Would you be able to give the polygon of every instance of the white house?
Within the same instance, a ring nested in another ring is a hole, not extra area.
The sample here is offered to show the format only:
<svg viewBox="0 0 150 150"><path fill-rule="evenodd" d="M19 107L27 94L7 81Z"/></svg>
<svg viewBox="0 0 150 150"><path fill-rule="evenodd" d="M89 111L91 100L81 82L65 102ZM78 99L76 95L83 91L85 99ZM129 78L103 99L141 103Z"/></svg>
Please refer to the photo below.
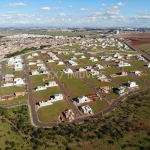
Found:
<svg viewBox="0 0 150 150"><path fill-rule="evenodd" d="M33 90L35 91L46 90L48 88L45 86L38 86Z"/></svg>
<svg viewBox="0 0 150 150"><path fill-rule="evenodd" d="M54 60L50 59L46 61L50 63L54 62Z"/></svg>
<svg viewBox="0 0 150 150"><path fill-rule="evenodd" d="M34 57L30 55L29 56L28 54L27 59L32 59Z"/></svg>
<svg viewBox="0 0 150 150"><path fill-rule="evenodd" d="M9 58L7 62L8 66L13 65L14 65L15 61L14 57L10 57L12 58Z"/></svg>
<svg viewBox="0 0 150 150"><path fill-rule="evenodd" d="M95 67L95 68L99 69L103 69L105 68L101 65L100 64L96 64Z"/></svg>
<svg viewBox="0 0 150 150"><path fill-rule="evenodd" d="M41 70L44 71L48 69L44 66L40 66L38 69L39 70Z"/></svg>
<svg viewBox="0 0 150 150"><path fill-rule="evenodd" d="M1 86L4 87L14 86L14 83L6 83Z"/></svg>
<svg viewBox="0 0 150 150"><path fill-rule="evenodd" d="M40 74L39 71L35 70L33 71L31 71L30 74L33 75L39 75Z"/></svg>
<svg viewBox="0 0 150 150"><path fill-rule="evenodd" d="M55 94L53 98L51 98L51 101L54 102L58 101L63 100L63 95L61 94Z"/></svg>
<svg viewBox="0 0 150 150"><path fill-rule="evenodd" d="M25 85L25 83L23 79L21 78L14 78L14 85Z"/></svg>
<svg viewBox="0 0 150 150"><path fill-rule="evenodd" d="M32 53L32 57L34 57L38 56L38 53Z"/></svg>
<svg viewBox="0 0 150 150"><path fill-rule="evenodd" d="M59 60L59 58L55 55L51 57L53 58L51 59L55 60Z"/></svg>
<svg viewBox="0 0 150 150"><path fill-rule="evenodd" d="M132 81L134 82L128 82L127 85L129 88L137 87L139 86L135 83L137 82Z"/></svg>
<svg viewBox="0 0 150 150"><path fill-rule="evenodd" d="M89 98L85 96L81 96L83 97L78 97L76 100L76 102L80 104L83 103L90 102L91 101L90 98Z"/></svg>
<svg viewBox="0 0 150 150"><path fill-rule="evenodd" d="M150 63L146 65L148 66L149 67L150 67Z"/></svg>
<svg viewBox="0 0 150 150"><path fill-rule="evenodd" d="M13 78L15 76L12 74L6 74L5 73L4 78Z"/></svg>
<svg viewBox="0 0 150 150"><path fill-rule="evenodd" d="M126 62L121 62L119 63L118 64L119 67L131 66L132 65Z"/></svg>
<svg viewBox="0 0 150 150"><path fill-rule="evenodd" d="M73 70L69 68L65 69L63 69L63 72L66 73L73 73Z"/></svg>
<svg viewBox="0 0 150 150"><path fill-rule="evenodd" d="M86 58L83 54L79 59L83 59Z"/></svg>
<svg viewBox="0 0 150 150"><path fill-rule="evenodd" d="M90 106L88 105L84 105L86 106L82 106L79 108L82 113L85 114L93 114L93 112Z"/></svg>
<svg viewBox="0 0 150 150"><path fill-rule="evenodd" d="M72 66L77 66L78 65L75 61L69 60L68 63Z"/></svg>
<svg viewBox="0 0 150 150"><path fill-rule="evenodd" d="M23 70L23 64L21 63L17 63L16 65L15 63L14 69L15 71L19 71Z"/></svg>
<svg viewBox="0 0 150 150"><path fill-rule="evenodd" d="M97 80L102 79L108 78L103 74L100 75L95 78L99 79Z"/></svg>
<svg viewBox="0 0 150 150"><path fill-rule="evenodd" d="M42 63L38 63L37 66L38 67L44 66L44 64Z"/></svg>
<svg viewBox="0 0 150 150"><path fill-rule="evenodd" d="M39 73L41 74L48 74L50 73L46 70L44 70Z"/></svg>
<svg viewBox="0 0 150 150"><path fill-rule="evenodd" d="M64 65L64 62L60 61L56 64L59 65Z"/></svg>
<svg viewBox="0 0 150 150"><path fill-rule="evenodd" d="M88 71L90 71L92 68L92 66L87 66L84 68Z"/></svg>
<svg viewBox="0 0 150 150"><path fill-rule="evenodd" d="M74 56L70 59L72 60L76 60L78 59Z"/></svg>
<svg viewBox="0 0 150 150"><path fill-rule="evenodd" d="M114 92L120 95L124 93L125 91L125 87L121 86L119 88L115 89L115 91Z"/></svg>
<svg viewBox="0 0 150 150"><path fill-rule="evenodd" d="M92 57L91 56L89 60L92 60L90 61L94 62L98 61L98 58Z"/></svg>
<svg viewBox="0 0 150 150"><path fill-rule="evenodd" d="M36 65L36 63L34 62L29 62L28 65Z"/></svg>
<svg viewBox="0 0 150 150"><path fill-rule="evenodd" d="M90 75L99 75L99 71L94 70L94 71L89 72L92 74Z"/></svg>
<svg viewBox="0 0 150 150"><path fill-rule="evenodd" d="M58 86L58 85L55 81L51 81L45 84L46 87L51 87Z"/></svg>
<svg viewBox="0 0 150 150"><path fill-rule="evenodd" d="M81 67L78 69L77 68L77 72L81 72L86 71L86 69Z"/></svg>
<svg viewBox="0 0 150 150"><path fill-rule="evenodd" d="M40 107L51 105L54 104L50 101L52 100L50 100L46 101L39 102L36 104Z"/></svg>

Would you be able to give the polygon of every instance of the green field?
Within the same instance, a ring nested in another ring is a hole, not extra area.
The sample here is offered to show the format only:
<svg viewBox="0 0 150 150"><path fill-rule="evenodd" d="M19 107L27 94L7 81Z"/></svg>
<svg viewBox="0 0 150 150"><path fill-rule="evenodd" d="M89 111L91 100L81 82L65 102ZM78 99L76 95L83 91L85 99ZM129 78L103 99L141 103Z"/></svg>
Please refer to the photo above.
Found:
<svg viewBox="0 0 150 150"><path fill-rule="evenodd" d="M13 86L9 87L0 87L0 95L3 95L1 96L6 95L10 95L15 93L16 92L21 92L26 91L26 90L25 86L21 87Z"/></svg>
<svg viewBox="0 0 150 150"><path fill-rule="evenodd" d="M61 78L60 79L61 82L73 98L84 95L93 93L93 92L82 80L78 78L73 76L70 74L66 75L68 74L63 74Z"/></svg>
<svg viewBox="0 0 150 150"><path fill-rule="evenodd" d="M5 116L5 118L9 118L14 125L10 124L5 120L0 118L0 124L1 122L0 130L1 142L0 149L14 149L18 150L22 149L26 149L30 150L35 149L42 149L49 150L47 149L56 150L60 149L63 150L69 149L76 150L86 150L84 149L93 150L110 149L114 150L118 149L133 150L148 150L150 147L150 134L149 136L150 128L150 121L149 117L150 113L150 95L149 91L141 92L141 93L130 96L116 107L116 109L107 115L98 117L98 118L87 120L81 124L59 125L61 126L50 128L38 128L32 126L29 120L29 110L27 106L23 106L7 109L0 109L0 116ZM59 105L57 101L54 105L48 106L38 111L39 117L42 117L43 121L47 122L52 121L57 121L57 118L60 112L67 108L69 108L67 102L65 105L64 101L60 101ZM96 103L90 103L93 110L99 109L103 104L96 106ZM49 143L55 146L46 145L46 143ZM22 134L23 132L26 137L24 139ZM59 106L60 110L56 109ZM17 130L13 127L17 127ZM55 114L52 113L55 112Z"/></svg>
<svg viewBox="0 0 150 150"><path fill-rule="evenodd" d="M49 81L50 81L50 80L43 82L43 80L41 79L46 78L50 76L46 74L42 75L36 75L30 76L31 84L32 82L32 87L35 88L37 86L44 86L45 83Z"/></svg>
<svg viewBox="0 0 150 150"><path fill-rule="evenodd" d="M12 100L8 100L0 101L0 105L5 105L17 103L18 105L22 102L23 102L27 101L28 97L26 94L25 96L21 96Z"/></svg>
<svg viewBox="0 0 150 150"><path fill-rule="evenodd" d="M86 104L89 105L94 113L96 113L104 109L109 106L105 101L101 100L98 98L99 99L95 99L97 100Z"/></svg>
<svg viewBox="0 0 150 150"><path fill-rule="evenodd" d="M65 100L61 100L63 101L54 102L53 105L51 105L39 108L38 111L38 116L40 121L43 122L49 122L58 121L58 118L59 114L65 110L70 108L68 102Z"/></svg>
<svg viewBox="0 0 150 150"><path fill-rule="evenodd" d="M133 81L137 82L135 83L138 84L140 88L146 87L146 84L144 82L140 81L134 77L132 76L127 76L123 77L118 77L114 79L119 82L121 83L119 84L126 83L129 81L131 82Z"/></svg>
<svg viewBox="0 0 150 150"><path fill-rule="evenodd" d="M55 94L60 94L61 93L61 89L60 91L59 87L50 87L45 90L38 91L34 92L35 101L45 101L51 98L49 97L52 96Z"/></svg>

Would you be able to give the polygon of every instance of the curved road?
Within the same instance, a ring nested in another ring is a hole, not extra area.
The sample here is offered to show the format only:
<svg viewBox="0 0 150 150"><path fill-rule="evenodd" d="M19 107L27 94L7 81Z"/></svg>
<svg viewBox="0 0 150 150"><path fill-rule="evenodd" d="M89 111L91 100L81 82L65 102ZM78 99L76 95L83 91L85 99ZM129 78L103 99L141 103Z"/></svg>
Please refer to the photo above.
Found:
<svg viewBox="0 0 150 150"><path fill-rule="evenodd" d="M27 85L28 89L28 103L30 111L31 121L33 125L40 127L48 128L49 127L58 126L60 124L70 124L69 122L59 123L58 122L44 123L39 121L38 116L36 112L35 107L34 96L32 92L32 88L29 75L29 71L25 57L26 56L23 56L25 67L26 74L25 75L28 86ZM141 89L136 89L138 90L130 91L128 92L118 98L119 99L114 100L112 104L107 108L106 109L101 111L96 114L88 116L80 116L82 115L77 116L77 118L70 123L80 123L85 121L83 120L87 120L95 117L104 115L110 112L116 108L118 104L119 103L128 96L141 91ZM68 95L65 90L64 92L66 96L69 96ZM69 98L70 97L67 97L70 102L71 102ZM149 87L145 89L150 89L150 87ZM48 67L50 70L48 71L50 71L52 70ZM75 108L72 109L77 109L74 105ZM45 58L41 59L44 60L44 59ZM61 84L59 85L63 86ZM64 87L60 87L62 88ZM15 107L15 104L14 105Z"/></svg>

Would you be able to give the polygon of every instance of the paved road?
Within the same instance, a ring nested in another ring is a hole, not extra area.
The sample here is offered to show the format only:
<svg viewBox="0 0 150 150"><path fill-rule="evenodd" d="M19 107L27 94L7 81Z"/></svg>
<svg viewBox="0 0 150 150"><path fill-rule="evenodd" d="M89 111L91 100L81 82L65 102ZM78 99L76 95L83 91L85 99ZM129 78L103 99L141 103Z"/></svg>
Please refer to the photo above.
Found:
<svg viewBox="0 0 150 150"><path fill-rule="evenodd" d="M25 67L26 73L26 77L25 75L26 79L28 88L28 103L30 110L31 121L33 125L34 124L35 126L42 127L55 126L58 124L54 123L48 123L50 124L43 123L39 121L38 116L35 109L34 98L34 94L32 92L32 88L29 75L29 69L27 65L27 63L25 57L26 56L23 56Z"/></svg>
<svg viewBox="0 0 150 150"><path fill-rule="evenodd" d="M25 69L26 73L25 75L28 87L28 102L27 102L29 106L31 115L31 120L32 124L34 124L36 126L41 127L45 127L43 128L57 126L60 124L69 124L69 122L61 123L54 122L48 123L43 123L38 120L38 118L35 108L34 100L34 96L32 92L32 88L29 75L29 71L25 57L23 56L24 61L25 65ZM101 116L110 112L116 108L119 102L120 102L125 98L130 95L136 93L134 92L139 92L142 90L140 89L136 89L138 90L130 91L122 96L121 96L117 99L114 101L113 102L110 106L111 107L106 108L106 109L101 111L96 114L95 114L92 116L77 116L77 118L71 122L74 123L80 123L85 121L83 120L87 120L98 116ZM63 89L64 94L67 96L69 104L70 103L72 103L70 98L62 85L58 79L58 83L61 89ZM47 64L45 61L46 60L42 57L41 57L47 68L49 68L49 71L51 71L51 69ZM71 105L75 107L72 109L78 109L74 106L76 105ZM150 89L150 87L149 87L145 89Z"/></svg>
<svg viewBox="0 0 150 150"><path fill-rule="evenodd" d="M59 87L63 93L64 96L65 94L66 99L71 107L72 109L75 113L77 117L82 115L82 114L77 107L77 106L74 105L72 101L72 99L62 84L59 79L55 74L51 67L46 63L46 61L40 52L39 53L39 54L43 62L48 69L49 70L49 74L50 72L54 78L54 79L59 86Z"/></svg>

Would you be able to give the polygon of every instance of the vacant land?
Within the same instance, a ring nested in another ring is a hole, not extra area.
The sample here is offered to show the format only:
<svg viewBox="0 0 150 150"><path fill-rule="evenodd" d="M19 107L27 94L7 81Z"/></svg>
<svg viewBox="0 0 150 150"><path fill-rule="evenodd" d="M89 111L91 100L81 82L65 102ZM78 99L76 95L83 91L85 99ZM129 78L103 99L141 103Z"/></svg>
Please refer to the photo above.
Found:
<svg viewBox="0 0 150 150"><path fill-rule="evenodd" d="M61 92L59 88L60 87L50 87L45 90L37 91L34 92L35 102L36 100L36 102L49 100L51 95L52 96L55 94L60 94Z"/></svg>
<svg viewBox="0 0 150 150"><path fill-rule="evenodd" d="M29 119L28 106L22 106L14 108L0 110L0 115L4 117L9 119L16 126L14 126L3 119L0 119L1 126L0 127L1 131L0 134L1 138L1 142L0 148L5 150L7 146L11 149L39 149L48 149L55 150L60 149L64 150L68 149L77 150L83 150L87 149L91 150L96 149L113 149L111 150L121 149L130 150L135 149L146 150L150 149L150 121L149 117L150 113L150 91L146 91L138 94L138 93L129 97L118 106L115 111L112 112L105 116L96 118L91 120L86 120L83 124L79 124L63 125L58 127L50 128L36 128L31 125ZM25 134L26 138L23 138L21 132ZM54 143L54 146L47 145L46 142L47 142L53 145ZM17 127L17 131L14 127ZM65 107L61 109L65 109Z"/></svg>
<svg viewBox="0 0 150 150"><path fill-rule="evenodd" d="M45 122L52 122L56 121L54 122L58 121L58 117L61 112L65 111L65 110L70 108L68 102L65 100L61 100L63 101L54 102L53 105L49 105L49 106L42 107L39 109L38 110L38 116L40 120L40 121Z"/></svg>
<svg viewBox="0 0 150 150"><path fill-rule="evenodd" d="M92 89L89 88L86 84L87 83L84 83L80 78L74 77L72 74L68 75L70 74L66 75L68 74L62 74L64 75L60 78L60 82L61 81L63 85L69 93L70 93L71 97L75 98L80 96L93 93Z"/></svg>

